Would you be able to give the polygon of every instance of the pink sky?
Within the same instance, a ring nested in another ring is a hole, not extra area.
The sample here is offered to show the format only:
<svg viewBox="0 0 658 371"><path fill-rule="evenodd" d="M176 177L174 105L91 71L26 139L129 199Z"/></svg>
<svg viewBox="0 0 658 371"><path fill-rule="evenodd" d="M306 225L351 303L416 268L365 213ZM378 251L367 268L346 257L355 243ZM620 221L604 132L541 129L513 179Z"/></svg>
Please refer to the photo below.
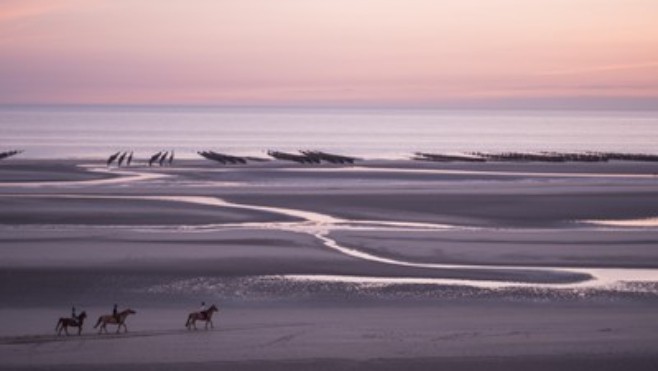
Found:
<svg viewBox="0 0 658 371"><path fill-rule="evenodd" d="M0 0L0 103L189 104L347 106L528 107L648 108L658 106L658 0L293 0L62 0L56 1Z"/></svg>

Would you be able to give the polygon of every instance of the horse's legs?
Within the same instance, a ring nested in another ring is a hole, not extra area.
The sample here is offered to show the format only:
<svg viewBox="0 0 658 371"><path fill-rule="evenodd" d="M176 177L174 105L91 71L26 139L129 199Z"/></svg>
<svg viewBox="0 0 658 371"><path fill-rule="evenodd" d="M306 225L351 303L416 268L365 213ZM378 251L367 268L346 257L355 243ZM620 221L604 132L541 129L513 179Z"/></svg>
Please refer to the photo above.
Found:
<svg viewBox="0 0 658 371"><path fill-rule="evenodd" d="M80 336L81 335L82 327L81 325L78 330L78 336Z"/></svg>
<svg viewBox="0 0 658 371"><path fill-rule="evenodd" d="M63 327L65 331L67 337L68 335L69 337L68 327L69 326L65 325Z"/></svg>
<svg viewBox="0 0 658 371"><path fill-rule="evenodd" d="M212 329L214 329L214 325L212 320L210 319L209 318L209 322Z"/></svg>

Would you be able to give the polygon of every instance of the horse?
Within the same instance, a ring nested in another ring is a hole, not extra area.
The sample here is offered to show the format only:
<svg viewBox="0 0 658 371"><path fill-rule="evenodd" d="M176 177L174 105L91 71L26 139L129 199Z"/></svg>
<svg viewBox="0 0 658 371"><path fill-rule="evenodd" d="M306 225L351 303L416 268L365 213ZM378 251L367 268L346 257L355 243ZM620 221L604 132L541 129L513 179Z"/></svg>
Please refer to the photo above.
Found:
<svg viewBox="0 0 658 371"><path fill-rule="evenodd" d="M130 309L126 309L126 310L119 312L116 317L112 314L104 315L100 316L95 324L94 328L97 328L100 324L99 334L103 332L103 331L108 332L106 326L108 324L113 324L118 326L116 332L119 333L122 326L123 326L125 332L129 332L125 323L126 318L131 314L136 314L136 311Z"/></svg>
<svg viewBox="0 0 658 371"><path fill-rule="evenodd" d="M66 333L67 337L69 335L68 331L68 327L78 327L78 335L81 335L81 333L84 321L87 316L84 310L76 319L68 317L64 317L60 318L56 326L55 330L60 337L62 330Z"/></svg>
<svg viewBox="0 0 658 371"><path fill-rule="evenodd" d="M192 327L197 331L196 321L206 321L204 329L208 330L208 324L211 328L215 328L212 321L212 317L213 313L218 311L218 309L214 304L206 310L190 313L187 320L185 325L189 331Z"/></svg>

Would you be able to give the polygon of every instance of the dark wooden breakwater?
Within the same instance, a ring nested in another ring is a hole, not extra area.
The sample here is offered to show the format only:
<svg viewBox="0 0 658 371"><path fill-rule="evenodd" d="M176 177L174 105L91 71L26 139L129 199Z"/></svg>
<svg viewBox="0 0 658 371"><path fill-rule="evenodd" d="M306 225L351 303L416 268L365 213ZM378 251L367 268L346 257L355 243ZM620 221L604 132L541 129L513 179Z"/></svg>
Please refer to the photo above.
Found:
<svg viewBox="0 0 658 371"><path fill-rule="evenodd" d="M320 151L313 151L307 150L296 153L291 153L271 150L266 153L274 159L278 160L295 162L302 164L319 164L323 163L340 164L353 164L358 158L328 153ZM196 152L201 156L209 160L215 161L227 165L234 165L245 164L249 162L264 162L270 160L266 158L252 157L243 157L235 156L208 150Z"/></svg>
<svg viewBox="0 0 658 371"><path fill-rule="evenodd" d="M116 166L118 167L127 166L131 166L133 159L133 155L134 155L133 151L119 151L109 156L105 164L109 167L116 161Z"/></svg>
<svg viewBox="0 0 658 371"><path fill-rule="evenodd" d="M131 166L133 162L134 155L134 151L118 151L109 156L106 161L106 165L109 167L113 165L117 167ZM156 164L160 166L171 166L173 163L175 158L175 154L173 150L171 151L160 151L150 156L148 162L148 166L153 166Z"/></svg>
<svg viewBox="0 0 658 371"><path fill-rule="evenodd" d="M658 162L658 155L608 152L592 152L572 153L550 152L527 153L519 152L486 153L482 152L471 152L463 154L440 154L417 152L412 158L413 160L439 162L547 162L552 163L575 162L594 162L625 161Z"/></svg>
<svg viewBox="0 0 658 371"><path fill-rule="evenodd" d="M469 162L473 163L496 162L543 162L550 163L583 162L632 161L641 162L658 162L658 155L652 154L612 152L545 152L486 152L442 153L416 152L411 156L411 160L434 162ZM302 150L294 153L270 150L266 153L275 160L295 162L301 164L317 165L322 164L351 165L360 160L359 158L312 150ZM242 165L252 162L265 162L271 160L267 158L244 156L236 156L209 150L197 151L198 155L206 159L225 165ZM133 155L133 151L119 151L109 156L106 162L108 167L114 165L118 167L131 166ZM172 151L160 151L150 156L147 162L149 167L156 165L163 166L172 165L176 154ZM0 152L0 160L22 153L24 151L12 151Z"/></svg>
<svg viewBox="0 0 658 371"><path fill-rule="evenodd" d="M421 161L446 162L457 162L455 161L464 162L485 162L487 158L477 155L455 155L435 154L431 153L417 152L411 159Z"/></svg>
<svg viewBox="0 0 658 371"><path fill-rule="evenodd" d="M319 163L323 161L334 164L353 164L357 160L356 158L347 156L332 154L320 151L299 151L304 155L309 158Z"/></svg>
<svg viewBox="0 0 658 371"><path fill-rule="evenodd" d="M153 166L153 164L158 164L159 166L172 165L174 160L175 155L173 150L171 151L161 151L156 153L150 157L148 163L149 167Z"/></svg>
<svg viewBox="0 0 658 371"><path fill-rule="evenodd" d="M248 158L229 155L212 151L201 151L196 153L200 154L199 155L209 160L213 160L222 164L247 164Z"/></svg>
<svg viewBox="0 0 658 371"><path fill-rule="evenodd" d="M0 160L2 160L15 156L24 152L25 151L19 150L12 150L8 151L0 152Z"/></svg>
<svg viewBox="0 0 658 371"><path fill-rule="evenodd" d="M616 153L603 153L602 155L607 157L610 160L633 161L635 161L658 162L658 155L644 154L638 154Z"/></svg>
<svg viewBox="0 0 658 371"><path fill-rule="evenodd" d="M279 160L291 161L304 164L319 164L323 162L335 164L354 164L357 158L348 156L338 155L320 151L308 151L310 150L301 151L297 154L269 150L267 155Z"/></svg>

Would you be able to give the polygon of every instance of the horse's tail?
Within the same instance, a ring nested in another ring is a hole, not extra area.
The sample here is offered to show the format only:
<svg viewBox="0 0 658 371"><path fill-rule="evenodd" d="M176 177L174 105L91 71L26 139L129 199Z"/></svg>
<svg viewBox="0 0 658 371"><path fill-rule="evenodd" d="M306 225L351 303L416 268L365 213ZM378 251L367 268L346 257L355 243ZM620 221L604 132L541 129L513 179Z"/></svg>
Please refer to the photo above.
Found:
<svg viewBox="0 0 658 371"><path fill-rule="evenodd" d="M190 316L189 314L186 322L185 325L187 327L189 327L191 321L193 316L193 314L190 314Z"/></svg>
<svg viewBox="0 0 658 371"><path fill-rule="evenodd" d="M58 331L61 325L62 327L63 325L63 318L60 318L58 322L57 323L55 330L56 331Z"/></svg>
<svg viewBox="0 0 658 371"><path fill-rule="evenodd" d="M100 316L97 321L97 322L94 326L94 328L96 328L101 324L102 320L102 318L104 317Z"/></svg>

